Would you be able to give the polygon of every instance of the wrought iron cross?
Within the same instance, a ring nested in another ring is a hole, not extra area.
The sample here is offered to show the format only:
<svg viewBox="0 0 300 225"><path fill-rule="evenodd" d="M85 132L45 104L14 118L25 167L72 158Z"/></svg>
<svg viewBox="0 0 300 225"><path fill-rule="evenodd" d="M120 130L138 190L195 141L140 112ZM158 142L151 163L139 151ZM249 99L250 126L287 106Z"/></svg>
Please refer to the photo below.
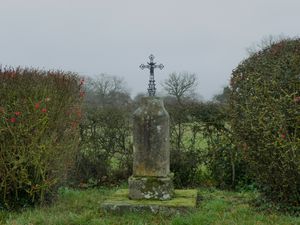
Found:
<svg viewBox="0 0 300 225"><path fill-rule="evenodd" d="M149 56L150 62L147 63L147 65L141 64L140 67L142 70L146 68L148 68L150 70L150 74L149 85L148 90L149 96L155 96L156 89L155 86L154 74L154 70L155 68L159 68L161 71L164 67L164 65L162 64L156 65L153 61L155 57L152 54Z"/></svg>

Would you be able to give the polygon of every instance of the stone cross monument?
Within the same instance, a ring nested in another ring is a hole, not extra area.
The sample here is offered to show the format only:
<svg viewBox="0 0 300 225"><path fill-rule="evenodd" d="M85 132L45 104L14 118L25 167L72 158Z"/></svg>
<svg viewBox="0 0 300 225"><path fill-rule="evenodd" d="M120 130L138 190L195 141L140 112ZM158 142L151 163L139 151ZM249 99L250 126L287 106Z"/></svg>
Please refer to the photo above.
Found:
<svg viewBox="0 0 300 225"><path fill-rule="evenodd" d="M139 106L133 115L133 175L128 179L129 189L119 189L111 196L106 199L101 205L101 209L108 212L118 213L131 212L141 212L146 211L154 213L165 213L168 215L188 212L190 209L195 209L197 202L197 189L181 190L174 190L173 181L173 176L170 172L170 154L169 131L169 115L164 106L162 99L155 96L155 90L154 69L157 68L163 69L163 64L157 65L153 62L154 56L150 55L150 62L146 65L141 64L140 69L149 68L150 74L148 92L150 96L142 98Z"/></svg>
<svg viewBox="0 0 300 225"><path fill-rule="evenodd" d="M153 199L166 200L171 199L174 195L174 190L172 178L172 174L170 172L169 125L169 117L168 113L165 109L162 99L155 97L155 93L154 68L163 68L162 63L158 66L153 62L154 56L150 54L150 62L146 66L142 64L141 69L148 68L150 69L150 76L148 92L150 96L142 98L139 108L134 112L133 119L133 174L129 179L129 199Z"/></svg>

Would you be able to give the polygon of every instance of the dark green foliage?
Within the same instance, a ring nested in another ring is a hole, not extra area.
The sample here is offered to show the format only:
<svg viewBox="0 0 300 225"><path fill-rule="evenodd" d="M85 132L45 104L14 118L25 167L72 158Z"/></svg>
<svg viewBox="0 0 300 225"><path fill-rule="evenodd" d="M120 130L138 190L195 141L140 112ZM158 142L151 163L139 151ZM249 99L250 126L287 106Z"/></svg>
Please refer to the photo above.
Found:
<svg viewBox="0 0 300 225"><path fill-rule="evenodd" d="M84 104L84 116L80 126L80 134L81 138L80 145L80 150L77 155L76 165L76 169L73 176L73 182L83 187L107 184L115 184L125 180L132 174L132 148L131 131L132 123L131 119L132 113L130 97L124 86L123 81L118 78L105 75L102 74L97 80L88 79L86 86L86 96Z"/></svg>
<svg viewBox="0 0 300 225"><path fill-rule="evenodd" d="M166 108L170 115L171 125L170 129L171 141L171 171L174 172L175 184L177 187L181 187L203 185L215 185L221 188L235 188L237 185L242 186L249 183L246 173L246 167L241 155L237 150L234 144L229 124L228 108L228 104L217 102L200 102L196 100L187 99L183 99L180 103L174 99L166 98Z"/></svg>
<svg viewBox="0 0 300 225"><path fill-rule="evenodd" d="M176 188L191 187L200 185L201 181L201 172L199 168L201 160L201 152L196 150L190 150L186 151L182 150L172 149L171 152L171 170L174 174L174 184Z"/></svg>
<svg viewBox="0 0 300 225"><path fill-rule="evenodd" d="M81 133L80 151L78 154L77 162L76 179L81 182L88 183L90 179L96 182L94 184L115 183L128 178L132 172L132 153L131 130L130 111L127 109L115 107L107 107L90 109L86 113L86 115L80 127Z"/></svg>
<svg viewBox="0 0 300 225"><path fill-rule="evenodd" d="M193 103L186 101L179 102L166 99L165 103L166 109L170 116L170 147L171 145L170 154L170 166L171 170L174 174L174 181L175 187L180 187L194 186L198 185L200 181L201 173L200 166L202 161L203 149L200 145L196 143L198 138L200 138L200 130L196 129L192 129L194 122L191 116L191 111L193 108Z"/></svg>
<svg viewBox="0 0 300 225"><path fill-rule="evenodd" d="M182 74L172 73L164 83L165 90L171 95L166 98L166 107L171 119L171 169L175 174L175 184L180 187L194 185L215 185L222 188L235 188L237 185L242 186L248 183L245 164L233 141L231 129L229 124L228 107L228 101L230 93L230 89L226 86L222 93L214 97L214 102L202 102L197 99L193 93L197 83L196 78L194 74Z"/></svg>
<svg viewBox="0 0 300 225"><path fill-rule="evenodd" d="M285 205L295 209L300 206L300 106L300 39L293 40L283 40L273 44L254 54L240 64L233 72L231 82L231 87L232 91L230 103L232 120L232 128L236 143L250 168L254 178L259 185L266 198L282 205Z"/></svg>
<svg viewBox="0 0 300 225"><path fill-rule="evenodd" d="M214 101L223 105L225 105L229 103L229 100L231 92L230 88L227 85L225 88L224 86L222 93L215 95L213 98Z"/></svg>
<svg viewBox="0 0 300 225"><path fill-rule="evenodd" d="M230 125L229 124L230 119L228 113L227 88L223 88L226 96L218 95L222 101L208 102L193 104L190 114L194 125L192 130L196 130L202 134L202 138L206 141L206 148L202 157L202 163L205 163L209 172L211 180L213 180L214 185L220 188L229 188L233 189L239 186L243 186L251 183L246 172L246 164L234 143Z"/></svg>
<svg viewBox="0 0 300 225"><path fill-rule="evenodd" d="M228 108L227 99L222 98L223 103L215 102L208 102L201 105L197 115L198 119L203 122L203 132L208 144L208 151L206 157L206 163L216 184L217 187L222 188L230 188L234 189L238 185L243 186L249 183L246 172L246 164L237 148L234 144L231 128L229 124Z"/></svg>
<svg viewBox="0 0 300 225"><path fill-rule="evenodd" d="M66 179L69 170L73 164L73 158L78 142L78 125L81 114L80 107L80 100L83 94L80 90L82 83L77 75L58 71L43 71L31 69L16 69L0 68L0 207L10 208L37 203L42 203L48 200L51 195L55 192L56 187Z"/></svg>

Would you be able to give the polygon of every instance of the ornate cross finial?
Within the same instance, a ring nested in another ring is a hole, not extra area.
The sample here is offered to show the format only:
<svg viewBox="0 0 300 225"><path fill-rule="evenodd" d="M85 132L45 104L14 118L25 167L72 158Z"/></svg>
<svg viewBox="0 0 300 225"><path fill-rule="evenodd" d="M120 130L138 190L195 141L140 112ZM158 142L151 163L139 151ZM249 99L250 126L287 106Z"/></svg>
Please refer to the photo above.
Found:
<svg viewBox="0 0 300 225"><path fill-rule="evenodd" d="M155 68L159 68L161 71L164 67L164 65L162 64L156 65L153 61L155 57L152 54L149 56L150 62L147 63L147 65L141 64L140 67L142 70L146 68L148 68L150 70L150 74L149 85L148 90L149 96L155 96L156 89L155 86L154 74L154 70Z"/></svg>

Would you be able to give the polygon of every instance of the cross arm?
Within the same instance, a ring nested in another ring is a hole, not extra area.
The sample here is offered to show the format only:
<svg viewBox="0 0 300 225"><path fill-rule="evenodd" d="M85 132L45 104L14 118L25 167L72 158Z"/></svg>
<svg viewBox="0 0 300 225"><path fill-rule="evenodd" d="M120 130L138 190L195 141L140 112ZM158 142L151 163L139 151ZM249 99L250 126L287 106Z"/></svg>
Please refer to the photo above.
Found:
<svg viewBox="0 0 300 225"><path fill-rule="evenodd" d="M159 68L161 71L164 67L164 65L162 64L158 64L160 65L155 65L154 68Z"/></svg>
<svg viewBox="0 0 300 225"><path fill-rule="evenodd" d="M150 66L151 65L146 65L142 64L139 66L143 71L143 69L148 68L149 70Z"/></svg>

